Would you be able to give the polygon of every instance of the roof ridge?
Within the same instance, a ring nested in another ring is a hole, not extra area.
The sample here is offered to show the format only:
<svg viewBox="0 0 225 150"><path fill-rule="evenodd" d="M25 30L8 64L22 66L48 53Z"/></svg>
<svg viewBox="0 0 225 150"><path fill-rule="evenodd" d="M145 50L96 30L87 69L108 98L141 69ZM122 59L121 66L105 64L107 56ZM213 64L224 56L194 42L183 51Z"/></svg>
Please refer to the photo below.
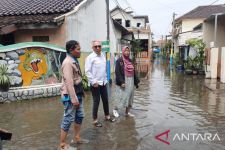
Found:
<svg viewBox="0 0 225 150"><path fill-rule="evenodd" d="M220 4L216 5L210 5L198 6L184 14L176 19L176 21L183 20L181 19L194 18L206 18L213 14L219 12L223 12L221 13L225 12L225 4Z"/></svg>

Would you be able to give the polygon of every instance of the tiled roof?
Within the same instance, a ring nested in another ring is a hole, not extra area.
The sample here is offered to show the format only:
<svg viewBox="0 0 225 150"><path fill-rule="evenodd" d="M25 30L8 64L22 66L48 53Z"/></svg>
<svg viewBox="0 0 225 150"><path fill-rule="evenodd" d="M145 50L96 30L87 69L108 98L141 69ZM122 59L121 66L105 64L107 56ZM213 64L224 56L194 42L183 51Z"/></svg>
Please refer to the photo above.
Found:
<svg viewBox="0 0 225 150"><path fill-rule="evenodd" d="M58 14L52 14L48 15L29 15L13 16L3 16L5 17L1 16L0 19L0 28L8 25L16 24L20 24L37 23L52 23L54 22L54 18L60 15Z"/></svg>
<svg viewBox="0 0 225 150"><path fill-rule="evenodd" d="M63 13L68 12L81 2L84 0L0 0L0 16L28 15L47 14Z"/></svg>
<svg viewBox="0 0 225 150"><path fill-rule="evenodd" d="M76 6L82 2L84 0L0 0L0 28L8 25L17 24L41 23L52 23L54 22L54 18L70 11Z"/></svg>
<svg viewBox="0 0 225 150"><path fill-rule="evenodd" d="M184 19L188 19L203 18L207 18L214 14L219 13L225 13L225 6L224 4L222 5L213 5L203 6L199 6L189 12L178 18L175 20L178 21Z"/></svg>

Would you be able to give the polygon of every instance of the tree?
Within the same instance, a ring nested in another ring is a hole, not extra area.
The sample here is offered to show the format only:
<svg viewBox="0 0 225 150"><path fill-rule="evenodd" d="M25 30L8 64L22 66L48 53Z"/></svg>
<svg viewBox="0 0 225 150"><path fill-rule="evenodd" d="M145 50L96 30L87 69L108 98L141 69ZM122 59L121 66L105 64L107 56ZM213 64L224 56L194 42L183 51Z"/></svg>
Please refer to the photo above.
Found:
<svg viewBox="0 0 225 150"><path fill-rule="evenodd" d="M139 39L134 39L131 43L132 47L131 50L133 53L133 62L135 62L135 57L137 53L141 51L141 45L140 47L141 44Z"/></svg>

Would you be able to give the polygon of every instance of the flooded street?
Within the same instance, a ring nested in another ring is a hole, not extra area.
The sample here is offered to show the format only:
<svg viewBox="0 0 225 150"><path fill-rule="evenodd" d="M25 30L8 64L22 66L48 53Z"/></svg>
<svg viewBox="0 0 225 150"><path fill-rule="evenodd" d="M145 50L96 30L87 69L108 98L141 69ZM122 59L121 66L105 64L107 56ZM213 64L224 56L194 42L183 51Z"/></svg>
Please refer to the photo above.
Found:
<svg viewBox="0 0 225 150"><path fill-rule="evenodd" d="M206 81L202 76L186 76L171 70L163 59L157 58L150 66L146 65L140 65L139 68L141 79L140 87L135 92L134 106L131 111L136 117L125 117L122 112L116 123L108 123L103 120L103 111L101 102L99 113L100 119L103 123L103 128L97 128L93 127L91 118L92 102L91 94L88 92L84 102L85 117L82 130L82 136L90 140L90 143L86 145L75 145L78 149L89 150L160 150L164 149L191 150L225 150L225 92L215 92L208 89L204 86ZM4 150L57 150L59 143L60 124L63 113L63 107L59 100L59 97L45 99L4 104L0 104L0 127L11 131L13 134L12 140L8 142L3 142ZM177 133L212 133L214 136L217 132L220 139L216 138L215 141L205 141L200 138L196 139L190 138L183 141L177 137L174 141L174 135ZM154 138L155 136L169 130L170 132L168 138L162 136L161 138L170 143L169 145ZM112 110L114 98L114 84L109 90L110 96L110 106ZM72 135L72 128L67 142L71 141Z"/></svg>

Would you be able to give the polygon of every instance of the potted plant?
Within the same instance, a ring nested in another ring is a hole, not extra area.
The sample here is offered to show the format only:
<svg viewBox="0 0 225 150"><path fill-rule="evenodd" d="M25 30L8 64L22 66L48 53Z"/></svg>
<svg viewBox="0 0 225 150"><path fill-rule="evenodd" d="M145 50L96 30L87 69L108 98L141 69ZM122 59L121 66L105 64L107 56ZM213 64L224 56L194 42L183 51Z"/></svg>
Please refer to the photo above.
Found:
<svg viewBox="0 0 225 150"><path fill-rule="evenodd" d="M192 75L191 62L192 64L191 60L192 59L188 57L187 60L184 60L184 64L185 74L190 75Z"/></svg>
<svg viewBox="0 0 225 150"><path fill-rule="evenodd" d="M199 66L199 61L197 56L193 58L192 61L192 67L193 75L197 75L198 74Z"/></svg>
<svg viewBox="0 0 225 150"><path fill-rule="evenodd" d="M8 74L7 73L8 67L5 65L0 65L0 90L3 91L8 91L10 86L10 79Z"/></svg>
<svg viewBox="0 0 225 150"><path fill-rule="evenodd" d="M198 72L200 75L204 75L205 74L204 67L205 53L204 49L205 51L205 48L206 44L204 43L202 39L190 39L187 41L185 42L190 45L190 46L195 48L197 52L197 55L194 60L193 72L197 74Z"/></svg>

